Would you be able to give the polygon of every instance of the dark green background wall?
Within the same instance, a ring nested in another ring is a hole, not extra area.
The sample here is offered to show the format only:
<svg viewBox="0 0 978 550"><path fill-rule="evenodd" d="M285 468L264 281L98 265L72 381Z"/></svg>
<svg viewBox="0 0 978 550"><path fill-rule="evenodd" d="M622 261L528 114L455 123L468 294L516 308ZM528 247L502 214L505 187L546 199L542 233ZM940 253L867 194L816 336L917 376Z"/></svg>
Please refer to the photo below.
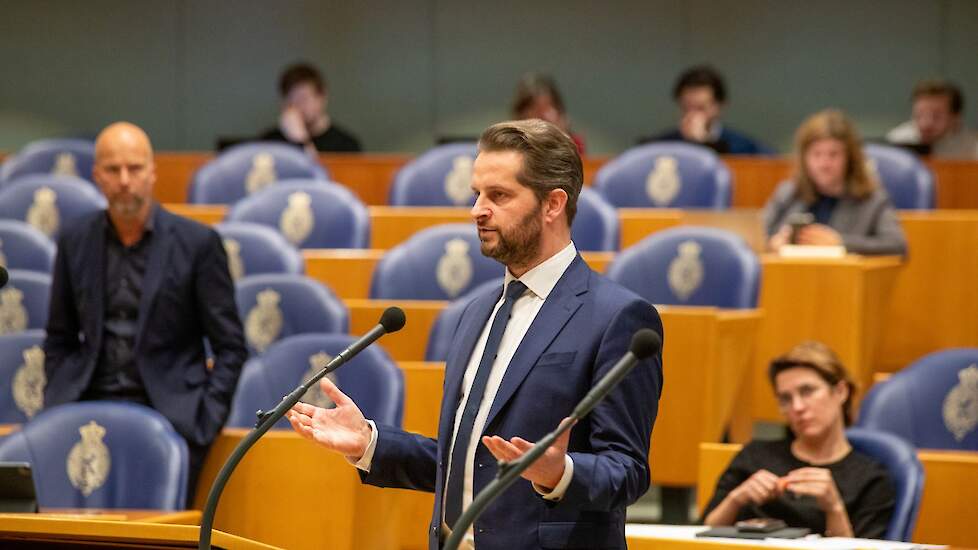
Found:
<svg viewBox="0 0 978 550"><path fill-rule="evenodd" d="M158 149L210 149L218 135L249 135L274 122L277 103L275 80L283 64L308 58L325 70L331 83L333 118L356 131L370 151L419 151L431 145L436 135L476 135L487 124L506 117L514 83L521 72L535 68L553 73L562 87L576 129L585 134L591 153L615 153L632 144L636 137L670 125L676 114L669 93L676 74L686 65L709 61L726 73L731 93L728 122L787 151L793 130L806 114L831 105L851 111L866 136L878 136L909 115L909 90L918 78L943 75L959 82L972 102L978 101L978 2L971 0L881 0L841 1L757 0L680 2L627 0L617 2L500 0L476 2L429 0L341 2L248 1L0 1L0 150L15 150L31 139L59 135L90 135L112 120L128 119L147 127ZM973 124L978 110L972 104L965 112Z"/></svg>

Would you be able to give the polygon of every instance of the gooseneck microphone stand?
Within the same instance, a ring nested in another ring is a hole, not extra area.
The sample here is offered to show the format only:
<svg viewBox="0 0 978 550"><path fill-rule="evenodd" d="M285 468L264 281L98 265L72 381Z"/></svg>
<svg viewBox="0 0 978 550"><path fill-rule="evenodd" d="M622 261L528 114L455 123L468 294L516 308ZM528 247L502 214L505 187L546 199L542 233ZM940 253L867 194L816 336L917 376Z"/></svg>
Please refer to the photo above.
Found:
<svg viewBox="0 0 978 550"><path fill-rule="evenodd" d="M536 442L530 450L514 461L510 462L506 461L499 462L496 478L477 495L470 506L465 510L451 529L451 533L445 543L444 550L457 550L464 538L465 534L485 508L520 477L522 473L538 459L559 437L587 414L628 374L638 361L657 353L661 345L661 337L653 330L646 328L638 331L634 334L628 351L622 358L585 396L577 405L567 420L563 421L555 430Z"/></svg>
<svg viewBox="0 0 978 550"><path fill-rule="evenodd" d="M315 376L300 385L290 393L271 411L257 411L258 420L255 427L237 446L225 462L212 485L202 514L198 550L207 550L211 549L211 540L214 517L221 494L232 473L247 452L256 442L263 435L297 403L308 389L329 373L334 371L383 335L400 330L405 325L405 314L400 308L390 307L384 311L378 324L371 330L326 364Z"/></svg>

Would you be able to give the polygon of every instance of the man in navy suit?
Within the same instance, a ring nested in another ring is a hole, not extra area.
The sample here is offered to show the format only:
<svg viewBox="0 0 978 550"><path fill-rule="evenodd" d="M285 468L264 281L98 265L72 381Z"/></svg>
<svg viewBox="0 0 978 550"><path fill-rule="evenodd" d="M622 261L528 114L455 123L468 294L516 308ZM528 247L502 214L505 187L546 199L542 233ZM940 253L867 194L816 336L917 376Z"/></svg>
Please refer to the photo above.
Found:
<svg viewBox="0 0 978 550"><path fill-rule="evenodd" d="M167 417L189 445L191 462L190 499L206 452L228 415L231 398L247 353L222 240L213 229L164 211L151 197L156 174L149 137L138 127L121 121L104 129L97 138L93 176L108 201L108 209L81 220L60 237L53 277L47 333L44 344L46 377L45 407L81 400L123 400L151 406ZM208 339L213 353L213 367L208 370L203 339Z"/></svg>
<svg viewBox="0 0 978 550"><path fill-rule="evenodd" d="M338 406L328 410L300 403L288 415L295 431L348 457L360 470L365 483L435 492L435 503L429 535L429 548L438 549L446 532L481 489L495 477L497 459L512 460L527 451L535 441L554 429L593 385L626 353L631 337L638 329L648 327L662 333L660 318L651 304L592 271L582 260L569 236L583 179L581 161L573 140L553 125L536 119L493 125L482 134L471 184L477 198L472 210L481 242L481 252L507 266L503 284L474 299L460 316L447 362L437 441L366 420L351 400L324 378L322 387ZM523 476L527 481L515 484L490 505L467 535L468 544L479 550L533 548L625 548L625 508L645 493L649 484L648 450L662 384L661 354L640 363L607 398L560 439Z"/></svg>

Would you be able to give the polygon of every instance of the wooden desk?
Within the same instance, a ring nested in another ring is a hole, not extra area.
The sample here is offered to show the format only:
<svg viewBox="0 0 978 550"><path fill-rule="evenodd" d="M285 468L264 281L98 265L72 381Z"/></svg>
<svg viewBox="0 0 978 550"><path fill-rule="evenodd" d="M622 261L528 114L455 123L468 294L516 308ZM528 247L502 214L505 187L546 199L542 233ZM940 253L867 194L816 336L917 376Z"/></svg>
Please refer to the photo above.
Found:
<svg viewBox="0 0 978 550"><path fill-rule="evenodd" d="M901 259L894 257L871 257L849 256L839 260L785 259L765 254L762 258L762 282L758 306L765 312L757 344L757 354L750 397L753 419L780 421L781 417L776 406L767 376L767 366L772 358L785 352L801 341L814 339L824 342L836 352L858 385L864 389L871 383L876 354L887 314L893 286L901 266Z"/></svg>
<svg viewBox="0 0 978 550"><path fill-rule="evenodd" d="M978 490L978 453L949 451L920 450L917 455L923 466L925 475L924 486L919 515L912 539L916 542L936 543L967 547L978 547L978 510L973 503ZM717 481L741 446L734 444L702 443L700 447L699 470L697 488L697 508L702 512L712 495Z"/></svg>
<svg viewBox="0 0 978 550"><path fill-rule="evenodd" d="M331 549L394 548L398 547L399 529L396 494L379 488L362 485L355 470L341 457L301 438L290 430L272 430L265 434L240 463L225 489L215 519L216 529L288 549ZM214 443L205 463L196 495L195 506L202 509L210 487L220 467L248 430L226 428Z"/></svg>
<svg viewBox="0 0 978 550"><path fill-rule="evenodd" d="M755 252L762 252L765 248L766 238L763 227L761 211L757 209L736 209L723 211L713 210L645 209L630 209L624 208L618 210L621 224L621 249L625 249L639 242L652 233L677 226L686 225L707 226L732 232L742 237Z"/></svg>

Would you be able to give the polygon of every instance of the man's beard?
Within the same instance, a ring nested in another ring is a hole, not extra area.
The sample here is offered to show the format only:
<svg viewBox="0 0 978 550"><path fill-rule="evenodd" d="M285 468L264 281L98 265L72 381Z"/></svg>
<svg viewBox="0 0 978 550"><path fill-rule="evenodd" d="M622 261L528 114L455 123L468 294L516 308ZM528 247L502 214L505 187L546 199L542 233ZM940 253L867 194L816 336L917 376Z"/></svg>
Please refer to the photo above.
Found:
<svg viewBox="0 0 978 550"><path fill-rule="evenodd" d="M480 241L480 250L483 255L494 259L505 265L525 265L537 257L541 245L542 223L540 218L541 208L537 208L526 215L513 227L504 231L502 227L497 227L495 233L497 241L494 247L484 241Z"/></svg>
<svg viewBox="0 0 978 550"><path fill-rule="evenodd" d="M114 213L125 218L133 218L138 216L142 211L146 203L146 199L137 195L132 195L124 197L114 197L110 202L110 210Z"/></svg>

